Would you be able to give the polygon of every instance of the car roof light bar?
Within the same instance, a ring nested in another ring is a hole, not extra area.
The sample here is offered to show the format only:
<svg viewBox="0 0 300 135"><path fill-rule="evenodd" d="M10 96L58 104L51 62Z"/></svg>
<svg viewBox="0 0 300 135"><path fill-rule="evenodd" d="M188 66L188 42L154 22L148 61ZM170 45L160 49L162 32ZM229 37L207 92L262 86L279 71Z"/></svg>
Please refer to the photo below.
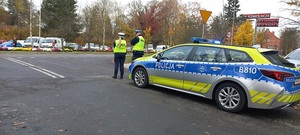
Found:
<svg viewBox="0 0 300 135"><path fill-rule="evenodd" d="M191 40L193 43L204 43L217 44L221 44L221 41L218 40L208 39L197 37L192 37Z"/></svg>

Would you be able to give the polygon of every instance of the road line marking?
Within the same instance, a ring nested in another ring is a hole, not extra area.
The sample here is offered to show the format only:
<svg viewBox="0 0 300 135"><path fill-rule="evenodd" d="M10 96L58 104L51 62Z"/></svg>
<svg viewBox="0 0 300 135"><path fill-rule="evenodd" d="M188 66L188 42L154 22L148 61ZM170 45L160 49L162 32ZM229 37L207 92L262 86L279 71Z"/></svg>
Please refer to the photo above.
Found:
<svg viewBox="0 0 300 135"><path fill-rule="evenodd" d="M52 71L39 67L23 61L17 59L11 58L4 58L6 59L13 62L17 63L30 68L34 70L38 71L51 77L54 78L60 77L61 78L65 78L65 77Z"/></svg>

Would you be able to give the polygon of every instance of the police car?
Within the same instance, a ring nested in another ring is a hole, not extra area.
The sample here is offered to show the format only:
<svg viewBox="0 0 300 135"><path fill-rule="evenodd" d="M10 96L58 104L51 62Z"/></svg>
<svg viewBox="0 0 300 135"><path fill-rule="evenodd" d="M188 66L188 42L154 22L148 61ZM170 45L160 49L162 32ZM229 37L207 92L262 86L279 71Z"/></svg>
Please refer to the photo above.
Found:
<svg viewBox="0 0 300 135"><path fill-rule="evenodd" d="M181 44L162 51L151 56L139 58L133 61L129 67L129 78L133 80L134 84L138 87L143 88L149 85L153 85L191 94L214 100L219 108L225 111L232 112L238 112L247 107L252 108L266 109L283 108L297 104L300 99L300 74L299 69L278 54L278 50L269 49L217 44L212 44L216 41L193 37L193 43Z"/></svg>

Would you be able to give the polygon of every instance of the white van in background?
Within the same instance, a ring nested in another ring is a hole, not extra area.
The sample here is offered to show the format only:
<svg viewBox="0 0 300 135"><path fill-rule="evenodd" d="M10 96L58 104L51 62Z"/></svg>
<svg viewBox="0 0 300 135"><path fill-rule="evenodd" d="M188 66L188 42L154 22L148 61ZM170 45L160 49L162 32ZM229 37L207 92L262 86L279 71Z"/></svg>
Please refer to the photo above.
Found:
<svg viewBox="0 0 300 135"><path fill-rule="evenodd" d="M165 49L169 48L169 45L157 45L156 48L156 52L159 52Z"/></svg>
<svg viewBox="0 0 300 135"><path fill-rule="evenodd" d="M45 40L44 39L40 47L43 48L54 48L52 47L57 48L63 48L61 47L66 45L66 42L62 39L64 38L52 37L46 37ZM56 43L53 47L53 41L56 41Z"/></svg>
<svg viewBox="0 0 300 135"><path fill-rule="evenodd" d="M43 37L33 36L31 37L33 38L29 37L24 41L22 45L24 46L22 47L32 47L31 40L33 44L33 47L38 48L39 48L41 44L45 38Z"/></svg>
<svg viewBox="0 0 300 135"><path fill-rule="evenodd" d="M156 52L156 50L154 48L153 44L148 44L146 47L146 51L149 52Z"/></svg>

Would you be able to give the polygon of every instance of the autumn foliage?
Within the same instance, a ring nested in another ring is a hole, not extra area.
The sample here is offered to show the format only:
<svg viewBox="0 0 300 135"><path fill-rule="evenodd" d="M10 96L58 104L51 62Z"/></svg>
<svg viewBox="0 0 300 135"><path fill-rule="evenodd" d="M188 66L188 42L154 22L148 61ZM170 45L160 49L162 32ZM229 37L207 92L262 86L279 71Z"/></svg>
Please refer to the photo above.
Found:
<svg viewBox="0 0 300 135"><path fill-rule="evenodd" d="M234 40L235 44L239 45L248 46L252 46L253 39L254 35L254 30L252 25L250 21L248 20L240 26L234 37Z"/></svg>

